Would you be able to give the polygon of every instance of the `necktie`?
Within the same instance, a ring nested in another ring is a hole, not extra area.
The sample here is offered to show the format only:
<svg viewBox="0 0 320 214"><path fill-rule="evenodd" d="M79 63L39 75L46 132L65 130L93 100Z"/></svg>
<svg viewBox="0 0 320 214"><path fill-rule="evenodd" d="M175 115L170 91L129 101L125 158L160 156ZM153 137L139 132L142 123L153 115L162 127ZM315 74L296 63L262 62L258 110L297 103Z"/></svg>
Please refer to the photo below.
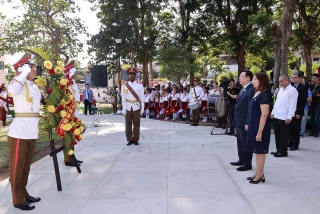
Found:
<svg viewBox="0 0 320 214"><path fill-rule="evenodd" d="M87 97L89 101L89 90L87 88Z"/></svg>
<svg viewBox="0 0 320 214"><path fill-rule="evenodd" d="M240 91L239 96L239 98L242 94L244 90L244 89L243 87Z"/></svg>

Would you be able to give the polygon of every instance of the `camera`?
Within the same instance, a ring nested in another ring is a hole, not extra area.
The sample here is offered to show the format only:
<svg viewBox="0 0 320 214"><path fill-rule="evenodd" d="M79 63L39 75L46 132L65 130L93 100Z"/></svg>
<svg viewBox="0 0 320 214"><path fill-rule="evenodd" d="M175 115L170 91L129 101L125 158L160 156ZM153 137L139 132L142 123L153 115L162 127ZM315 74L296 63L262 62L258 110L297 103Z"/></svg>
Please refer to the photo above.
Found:
<svg viewBox="0 0 320 214"><path fill-rule="evenodd" d="M222 87L225 92L227 91L229 86L230 80L226 78L222 79L221 79L220 83L220 87Z"/></svg>

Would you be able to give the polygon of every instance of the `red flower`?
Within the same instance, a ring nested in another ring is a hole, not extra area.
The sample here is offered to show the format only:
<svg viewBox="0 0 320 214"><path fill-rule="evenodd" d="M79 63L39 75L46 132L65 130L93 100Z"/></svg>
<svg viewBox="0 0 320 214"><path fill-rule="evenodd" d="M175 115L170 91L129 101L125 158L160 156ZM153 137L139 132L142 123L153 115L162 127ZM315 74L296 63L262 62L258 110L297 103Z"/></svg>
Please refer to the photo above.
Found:
<svg viewBox="0 0 320 214"><path fill-rule="evenodd" d="M63 110L64 109L63 105L59 105L58 108L59 110Z"/></svg>
<svg viewBox="0 0 320 214"><path fill-rule="evenodd" d="M79 136L75 136L75 138L77 141L81 141L80 140Z"/></svg>
<svg viewBox="0 0 320 214"><path fill-rule="evenodd" d="M73 80L72 79L68 79L68 85L73 85Z"/></svg>
<svg viewBox="0 0 320 214"><path fill-rule="evenodd" d="M73 146L73 142L70 142L70 146Z"/></svg>
<svg viewBox="0 0 320 214"><path fill-rule="evenodd" d="M74 128L72 128L68 131L70 131L70 133L74 133Z"/></svg>
<svg viewBox="0 0 320 214"><path fill-rule="evenodd" d="M50 75L56 74L55 73L55 72L53 68L49 70Z"/></svg>
<svg viewBox="0 0 320 214"><path fill-rule="evenodd" d="M77 122L78 118L76 117L74 117L73 120L73 122Z"/></svg>
<svg viewBox="0 0 320 214"><path fill-rule="evenodd" d="M47 92L50 93L52 92L52 88L48 88Z"/></svg>
<svg viewBox="0 0 320 214"><path fill-rule="evenodd" d="M74 145L77 145L77 142L75 140Z"/></svg>
<svg viewBox="0 0 320 214"><path fill-rule="evenodd" d="M60 89L62 89L62 91L65 87L65 86L60 84Z"/></svg>
<svg viewBox="0 0 320 214"><path fill-rule="evenodd" d="M69 78L69 73L67 73L66 76L66 78Z"/></svg>
<svg viewBox="0 0 320 214"><path fill-rule="evenodd" d="M71 106L72 102L69 102L66 104L69 108Z"/></svg>
<svg viewBox="0 0 320 214"><path fill-rule="evenodd" d="M59 109L57 108L56 107L55 113L58 113Z"/></svg>

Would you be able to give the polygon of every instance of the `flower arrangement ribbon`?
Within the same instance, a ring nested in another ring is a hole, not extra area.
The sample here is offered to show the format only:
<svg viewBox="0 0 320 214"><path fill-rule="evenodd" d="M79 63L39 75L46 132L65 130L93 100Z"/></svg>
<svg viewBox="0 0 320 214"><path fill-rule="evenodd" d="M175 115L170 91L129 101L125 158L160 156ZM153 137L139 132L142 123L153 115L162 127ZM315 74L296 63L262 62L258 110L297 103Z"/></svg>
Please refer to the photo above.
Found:
<svg viewBox="0 0 320 214"><path fill-rule="evenodd" d="M65 126L71 119L71 118L74 114L76 106L75 102L72 102L72 103L69 108L66 114L62 119L59 124L57 128L57 134L61 137L65 137L65 129L62 127Z"/></svg>

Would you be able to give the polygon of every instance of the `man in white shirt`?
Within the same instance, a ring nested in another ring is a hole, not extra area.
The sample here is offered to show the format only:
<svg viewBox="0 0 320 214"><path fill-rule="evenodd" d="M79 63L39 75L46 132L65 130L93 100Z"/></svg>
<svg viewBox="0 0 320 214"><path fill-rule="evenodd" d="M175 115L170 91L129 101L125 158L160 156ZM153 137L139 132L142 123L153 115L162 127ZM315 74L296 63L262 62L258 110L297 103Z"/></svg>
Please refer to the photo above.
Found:
<svg viewBox="0 0 320 214"><path fill-rule="evenodd" d="M191 89L190 90L190 102L197 102L199 103L203 95L203 89L199 85L200 80L197 78L195 78L194 83L195 86ZM191 126L198 126L199 122L200 107L200 103L199 106L199 107L195 109L192 110L192 122Z"/></svg>
<svg viewBox="0 0 320 214"><path fill-rule="evenodd" d="M127 70L129 81L122 85L121 91L122 103L123 109L121 113L125 115L126 129L125 127L126 136L128 143L127 145L136 144L134 145L139 145L138 140L139 142L140 128L140 117L144 112L144 90L143 86L135 81L137 70L133 68ZM133 137L132 134L132 121L133 123ZM133 94L130 89L132 87ZM134 95L134 92L137 96L136 98Z"/></svg>
<svg viewBox="0 0 320 214"><path fill-rule="evenodd" d="M36 207L30 203L38 202L42 199L30 196L26 188L28 181L30 166L39 132L38 127L41 95L38 86L32 82L37 75L35 65L31 61L31 54L26 53L19 62L14 65L14 68L18 71L16 75L9 85L8 88L8 92L13 98L15 106L15 117L10 125L8 133L9 157L10 180L13 200L12 200L14 207L23 210L31 210Z"/></svg>
<svg viewBox="0 0 320 214"><path fill-rule="evenodd" d="M274 120L274 129L276 145L277 152L270 152L276 157L287 157L288 153L287 151L289 136L289 130L291 121L295 114L297 102L298 94L297 90L290 84L290 79L288 75L284 74L279 78L279 82L281 87L277 95L277 99L276 101L270 117Z"/></svg>

